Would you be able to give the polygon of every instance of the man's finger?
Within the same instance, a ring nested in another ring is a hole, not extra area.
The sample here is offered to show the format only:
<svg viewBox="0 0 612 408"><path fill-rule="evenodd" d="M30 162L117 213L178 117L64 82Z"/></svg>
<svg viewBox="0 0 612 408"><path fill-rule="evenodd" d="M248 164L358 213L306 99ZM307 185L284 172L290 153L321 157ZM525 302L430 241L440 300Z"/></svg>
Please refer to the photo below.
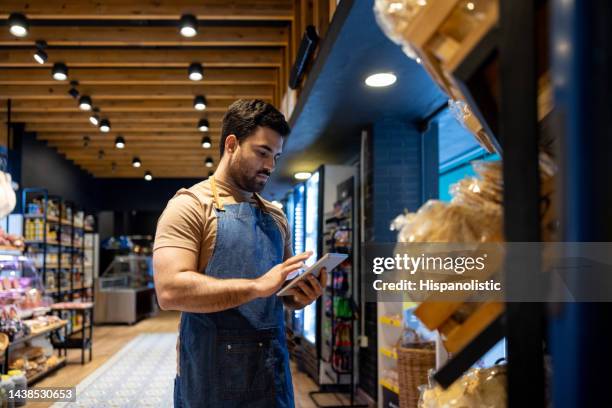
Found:
<svg viewBox="0 0 612 408"><path fill-rule="evenodd" d="M313 290L315 294L318 298L322 293L322 288L320 283L317 278L316 278L311 275L310 275L307 280L310 286Z"/></svg>
<svg viewBox="0 0 612 408"><path fill-rule="evenodd" d="M327 286L328 274L326 268L322 268L319 274L319 281L322 288L324 288Z"/></svg>
<svg viewBox="0 0 612 408"><path fill-rule="evenodd" d="M308 298L313 299L317 297L315 293L308 282L300 281L298 285L300 289Z"/></svg>

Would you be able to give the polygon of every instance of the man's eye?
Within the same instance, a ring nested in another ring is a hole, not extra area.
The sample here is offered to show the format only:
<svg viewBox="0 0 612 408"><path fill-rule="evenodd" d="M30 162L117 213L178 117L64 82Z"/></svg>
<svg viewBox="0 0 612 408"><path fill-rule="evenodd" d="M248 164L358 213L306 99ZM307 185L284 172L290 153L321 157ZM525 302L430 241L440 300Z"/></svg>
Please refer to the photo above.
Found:
<svg viewBox="0 0 612 408"><path fill-rule="evenodd" d="M261 157L265 157L267 156L267 152L263 151L260 151L258 152Z"/></svg>

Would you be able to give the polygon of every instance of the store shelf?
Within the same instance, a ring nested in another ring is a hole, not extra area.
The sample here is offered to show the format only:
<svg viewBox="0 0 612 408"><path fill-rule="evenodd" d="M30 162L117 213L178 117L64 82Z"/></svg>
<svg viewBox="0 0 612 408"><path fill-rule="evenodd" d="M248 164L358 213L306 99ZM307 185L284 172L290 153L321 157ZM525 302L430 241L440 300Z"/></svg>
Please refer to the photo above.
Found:
<svg viewBox="0 0 612 408"><path fill-rule="evenodd" d="M390 380L384 378L380 380L380 385L385 388L395 393L395 394L399 394L399 387L390 381Z"/></svg>
<svg viewBox="0 0 612 408"><path fill-rule="evenodd" d="M67 321L64 320L57 323L50 325L38 330L32 330L30 334L19 338L15 339L9 343L9 347L25 342L45 334L50 333L54 331L62 328L67 325Z"/></svg>
<svg viewBox="0 0 612 408"><path fill-rule="evenodd" d="M84 231L87 232L93 233L95 231L93 230L95 229L86 227L85 226Z"/></svg>
<svg viewBox="0 0 612 408"><path fill-rule="evenodd" d="M397 360L398 356L397 357L397 352L394 350L383 347L382 346L379 350L381 354L387 357L392 359Z"/></svg>
<svg viewBox="0 0 612 408"><path fill-rule="evenodd" d="M54 365L41 372L38 373L32 376L27 378L27 380L28 386L32 384L46 376L51 373L62 367L66 364L66 358L64 357L58 357L58 362Z"/></svg>
<svg viewBox="0 0 612 408"><path fill-rule="evenodd" d="M52 241L34 240L25 240L24 242L27 244L43 244L55 246L59 246L60 244L60 243L56 241Z"/></svg>
<svg viewBox="0 0 612 408"><path fill-rule="evenodd" d="M403 326L402 321L401 319L395 317L389 316L381 316L379 321L383 324L388 325L395 327L401 328Z"/></svg>

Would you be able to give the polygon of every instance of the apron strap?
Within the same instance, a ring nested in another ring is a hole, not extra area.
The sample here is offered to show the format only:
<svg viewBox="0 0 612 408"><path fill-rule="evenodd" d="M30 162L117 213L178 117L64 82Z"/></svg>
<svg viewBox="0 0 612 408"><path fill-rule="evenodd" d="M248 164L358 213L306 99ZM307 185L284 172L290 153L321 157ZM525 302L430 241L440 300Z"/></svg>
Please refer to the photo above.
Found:
<svg viewBox="0 0 612 408"><path fill-rule="evenodd" d="M223 204L217 190L216 182L214 176L210 176L211 189L213 194L213 199L214 205L217 210L224 211ZM265 205L262 198L257 193L253 193L253 196L255 199L262 212L267 213L269 212Z"/></svg>

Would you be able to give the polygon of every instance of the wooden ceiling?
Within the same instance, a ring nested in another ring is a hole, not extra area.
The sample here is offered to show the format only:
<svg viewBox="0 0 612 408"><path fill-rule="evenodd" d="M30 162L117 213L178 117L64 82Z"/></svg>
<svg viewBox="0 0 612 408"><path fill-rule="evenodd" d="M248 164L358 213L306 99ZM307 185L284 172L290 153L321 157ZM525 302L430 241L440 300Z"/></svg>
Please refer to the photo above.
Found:
<svg viewBox="0 0 612 408"><path fill-rule="evenodd" d="M204 166L205 158L211 156L217 165L221 120L226 107L237 98L260 98L279 106L287 88L288 74L304 25L314 18L329 21L335 1L275 0L59 0L3 0L0 5L0 63L0 109L5 113L10 99L11 122L20 123L76 164L96 177L141 177L147 169L156 177L206 177L211 169ZM79 94L91 96L102 117L111 120L111 133L102 133L88 121L90 113L79 110L77 101L69 95L70 81L77 81ZM25 13L30 24L29 33L24 39L9 34L7 19L12 12ZM191 38L181 37L178 28L178 20L182 14L194 14L199 20L198 34ZM68 81L54 81L50 72L54 62L63 62L69 67ZM46 40L48 60L43 66L33 60L36 40ZM194 60L203 64L204 80L196 82L188 80L187 69ZM194 95L206 95L207 108L203 113L193 108ZM199 132L196 125L201 117L210 120L210 132ZM205 134L213 140L213 149L202 149L200 142ZM114 138L121 135L127 140L125 149L114 148ZM143 166L137 170L130 165L135 155L142 160Z"/></svg>

